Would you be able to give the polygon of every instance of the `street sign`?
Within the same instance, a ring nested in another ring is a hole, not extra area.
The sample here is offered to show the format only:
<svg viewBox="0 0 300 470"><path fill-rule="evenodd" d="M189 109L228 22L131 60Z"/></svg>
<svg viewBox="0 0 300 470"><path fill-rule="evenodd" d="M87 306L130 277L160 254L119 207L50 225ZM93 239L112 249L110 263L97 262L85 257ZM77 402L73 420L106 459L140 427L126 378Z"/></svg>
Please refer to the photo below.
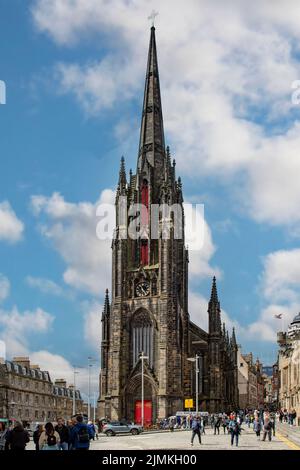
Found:
<svg viewBox="0 0 300 470"><path fill-rule="evenodd" d="M193 399L185 399L185 408L193 408Z"/></svg>

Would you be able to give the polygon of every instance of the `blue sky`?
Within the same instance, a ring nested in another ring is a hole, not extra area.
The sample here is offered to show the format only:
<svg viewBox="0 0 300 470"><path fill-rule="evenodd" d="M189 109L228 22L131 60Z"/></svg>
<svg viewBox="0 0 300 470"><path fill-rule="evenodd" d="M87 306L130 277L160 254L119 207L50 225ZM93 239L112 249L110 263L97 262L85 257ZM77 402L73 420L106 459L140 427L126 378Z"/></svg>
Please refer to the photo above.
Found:
<svg viewBox="0 0 300 470"><path fill-rule="evenodd" d="M149 34L148 14L154 8L159 10L156 32L166 139L177 162L176 170L182 177L185 200L205 204L206 233L203 250L190 256L190 312L192 320L206 327L206 307L212 276L217 275L220 301L228 327L236 326L238 339L245 353L251 350L269 365L276 357L276 330L280 327L273 314L284 312L286 325L299 309L300 257L299 241L300 213L299 105L291 103L292 83L300 77L298 15L299 5L293 0L286 9L278 3L273 9L268 2L260 2L248 12L246 2L229 2L226 10L220 1L188 1L184 8L181 1L167 1L161 6L149 1L56 0L48 1L0 0L0 79L6 82L8 103L0 106L1 151L0 200L0 339L6 342L8 355L29 354L45 368L62 372L71 381L71 364L86 364L88 355L99 356L100 319L104 289L110 286L110 252L106 245L95 239L95 207L97 201L111 201L116 187L120 157L125 156L127 169L135 168Z"/></svg>

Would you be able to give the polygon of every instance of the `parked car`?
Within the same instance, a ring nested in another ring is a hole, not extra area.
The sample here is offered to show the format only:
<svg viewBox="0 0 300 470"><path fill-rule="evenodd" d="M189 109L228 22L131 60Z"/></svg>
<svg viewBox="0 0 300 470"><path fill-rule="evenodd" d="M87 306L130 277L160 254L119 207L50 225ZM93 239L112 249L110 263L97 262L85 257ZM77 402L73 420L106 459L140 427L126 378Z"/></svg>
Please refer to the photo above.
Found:
<svg viewBox="0 0 300 470"><path fill-rule="evenodd" d="M133 424L129 424L122 422L113 421L105 424L103 426L102 432L107 436L113 436L117 434L129 433L133 435L137 435L141 433L143 431L143 427L141 425Z"/></svg>

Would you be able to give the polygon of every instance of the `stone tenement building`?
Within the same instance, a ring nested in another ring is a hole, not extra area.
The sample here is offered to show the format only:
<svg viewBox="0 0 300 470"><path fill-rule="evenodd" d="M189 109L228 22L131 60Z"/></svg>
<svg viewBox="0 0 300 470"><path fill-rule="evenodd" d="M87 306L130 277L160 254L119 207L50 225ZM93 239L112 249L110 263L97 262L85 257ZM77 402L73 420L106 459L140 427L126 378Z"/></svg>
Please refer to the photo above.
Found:
<svg viewBox="0 0 300 470"><path fill-rule="evenodd" d="M231 339L221 323L220 308L215 277L208 306L209 332L205 331L190 321L188 309L188 251L185 246L184 231L184 217L181 218L180 236L175 234L175 214L160 214L158 237L153 236L153 204L171 206L176 203L183 213L183 196L181 179L175 176L175 161L171 162L170 150L165 144L155 34L156 29L152 26L150 38L136 175L131 172L127 181L124 158L122 158L116 195L116 226L112 247L112 299L111 306L107 290L102 320L102 329L99 417L106 416L112 419L128 419L140 421L141 407L141 364L140 353L144 352L148 359L144 360L145 424L150 423L184 409L184 398L195 398L195 364L187 359L199 354L199 409L214 411L228 410L238 406L237 369L237 346L234 330ZM142 204L140 227L142 235L136 239L124 236L124 228L134 220L132 215L124 217L121 209L123 200L128 211L134 203ZM170 237L165 236L162 226L167 218L170 225Z"/></svg>
<svg viewBox="0 0 300 470"><path fill-rule="evenodd" d="M254 364L252 353L246 354L241 354L241 349L239 346L238 353L238 379L239 401L239 405L241 409L258 409L264 406L265 397L264 399L265 381L263 374L263 368L258 358Z"/></svg>
<svg viewBox="0 0 300 470"><path fill-rule="evenodd" d="M0 418L7 418L11 420L17 420L25 423L36 422L55 421L59 416L69 419L72 414L73 404L73 387L66 387L66 380L60 379L53 384L47 371L41 371L38 365L30 365L29 357L17 357L10 361L0 360ZM80 392L76 389L76 412L82 412L83 408L83 402L81 398Z"/></svg>
<svg viewBox="0 0 300 470"><path fill-rule="evenodd" d="M287 332L279 332L277 338L280 349L279 350L278 362L279 380L279 404L281 408L289 410L295 409L297 413L297 425L300 425L300 313L298 313L289 326Z"/></svg>

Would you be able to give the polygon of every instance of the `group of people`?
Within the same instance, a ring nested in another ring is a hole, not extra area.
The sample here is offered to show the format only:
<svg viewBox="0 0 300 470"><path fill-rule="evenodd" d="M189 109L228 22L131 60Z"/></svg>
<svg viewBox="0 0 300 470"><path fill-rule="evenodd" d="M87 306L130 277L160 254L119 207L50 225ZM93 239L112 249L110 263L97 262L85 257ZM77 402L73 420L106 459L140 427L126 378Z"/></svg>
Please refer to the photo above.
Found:
<svg viewBox="0 0 300 470"><path fill-rule="evenodd" d="M287 423L291 426L293 426L294 425L296 420L297 414L295 409L287 410L288 409L284 409L279 411L279 419L280 423L285 422L283 423Z"/></svg>
<svg viewBox="0 0 300 470"><path fill-rule="evenodd" d="M239 437L243 429L241 424L253 429L258 439L264 441L268 439L270 442L275 434L275 426L276 418L280 419L280 412L270 412L267 410L256 410L249 412L247 410L243 412L232 412L228 414L224 413L206 414L201 414L197 416L190 414L184 416L170 417L168 423L164 422L164 428L168 427L172 432L176 427L182 429L188 429L192 430L191 443L193 447L195 437L198 437L199 444L201 444L201 435L205 433L205 427L209 426L213 429L214 435L220 435L220 428L223 428L223 434L230 434L231 445L239 445Z"/></svg>
<svg viewBox="0 0 300 470"><path fill-rule="evenodd" d="M241 426L241 422L240 418L236 413L232 412L229 416L225 413L221 413L217 415L211 415L209 420L212 429L214 429L214 435L215 435L220 433L220 428L222 425L225 434L227 430L231 437L231 446L233 446L235 441L236 446L238 446L239 438L242 429ZM194 439L197 435L200 444L202 443L201 438L201 434L205 434L205 425L208 421L200 416L192 417L191 424L192 433L191 442L191 446L195 445L194 444Z"/></svg>
<svg viewBox="0 0 300 470"><path fill-rule="evenodd" d="M97 425L90 421L86 424L82 415L76 415L66 424L63 418L58 418L56 426L51 422L46 423L45 425L39 424L33 434L33 439L36 451L43 450L88 450L90 446L90 441L98 437L98 430ZM12 429L8 428L4 422L0 422L0 450L25 450L26 446L30 440L29 433L19 421Z"/></svg>

